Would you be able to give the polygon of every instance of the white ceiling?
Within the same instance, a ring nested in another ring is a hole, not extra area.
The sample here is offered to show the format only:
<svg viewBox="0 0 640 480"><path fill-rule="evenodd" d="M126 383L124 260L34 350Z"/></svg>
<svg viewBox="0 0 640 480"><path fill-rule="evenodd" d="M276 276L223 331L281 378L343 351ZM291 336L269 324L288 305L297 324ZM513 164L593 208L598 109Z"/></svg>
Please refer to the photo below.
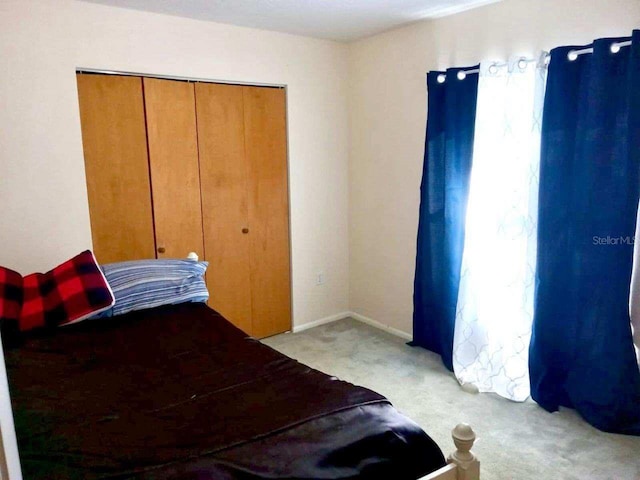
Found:
<svg viewBox="0 0 640 480"><path fill-rule="evenodd" d="M224 23L341 41L351 41L384 31L405 24L428 18L440 17L501 0L85 0L95 3Z"/></svg>

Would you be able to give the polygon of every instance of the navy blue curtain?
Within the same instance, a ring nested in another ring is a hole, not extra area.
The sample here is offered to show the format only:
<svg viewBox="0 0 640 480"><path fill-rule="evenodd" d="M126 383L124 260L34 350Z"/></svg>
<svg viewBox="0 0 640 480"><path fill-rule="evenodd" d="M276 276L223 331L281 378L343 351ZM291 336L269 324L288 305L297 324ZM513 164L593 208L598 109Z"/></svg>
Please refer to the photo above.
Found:
<svg viewBox="0 0 640 480"><path fill-rule="evenodd" d="M478 81L478 73L468 74L462 80L457 77L458 71L480 68L476 66L464 69L454 68L446 71L446 80L440 84L437 77L445 73L435 71L427 73L428 112L418 231L416 268L414 286L413 344L433 351L441 355L444 364L449 370L453 370L452 357L454 326L464 239L465 219L472 160Z"/></svg>
<svg viewBox="0 0 640 480"><path fill-rule="evenodd" d="M532 397L547 410L556 411L560 405L574 408L590 423L601 430L640 435L640 377L633 347L628 309L633 252L633 240L640 187L640 31L634 31L632 47L623 47L616 54L611 51L611 44L629 39L603 39L593 42L593 54L583 54L571 62L568 52L585 47L560 47L551 52L543 117L539 207L537 278L533 334L530 346L530 370Z"/></svg>

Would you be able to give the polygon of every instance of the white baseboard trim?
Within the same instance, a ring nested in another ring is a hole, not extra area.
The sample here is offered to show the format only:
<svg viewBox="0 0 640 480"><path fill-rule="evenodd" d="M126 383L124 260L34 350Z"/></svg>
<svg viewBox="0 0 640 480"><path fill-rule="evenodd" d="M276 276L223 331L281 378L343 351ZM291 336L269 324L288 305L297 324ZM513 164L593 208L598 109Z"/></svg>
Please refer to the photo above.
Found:
<svg viewBox="0 0 640 480"><path fill-rule="evenodd" d="M305 323L301 325L294 325L292 329L292 333L297 333L319 326L330 323L350 317L352 313L348 311L343 312L326 317L313 321Z"/></svg>
<svg viewBox="0 0 640 480"><path fill-rule="evenodd" d="M414 339L412 334L402 331L379 322L378 321L355 312L340 312L333 315L299 325L294 325L290 332L297 333L316 327L348 318L353 318L353 319L379 329L396 336L404 339L410 342Z"/></svg>
<svg viewBox="0 0 640 480"><path fill-rule="evenodd" d="M298 333L312 328L330 323L350 317L356 320L404 339L408 341L412 341L412 335L398 329L389 326L370 318L355 312L346 311L296 326L293 326L292 331L294 333Z"/></svg>
<svg viewBox="0 0 640 480"><path fill-rule="evenodd" d="M412 341L412 335L410 334L390 326L384 324L375 320L355 312L350 312L350 317L363 323L367 324L371 326L385 331L408 341Z"/></svg>

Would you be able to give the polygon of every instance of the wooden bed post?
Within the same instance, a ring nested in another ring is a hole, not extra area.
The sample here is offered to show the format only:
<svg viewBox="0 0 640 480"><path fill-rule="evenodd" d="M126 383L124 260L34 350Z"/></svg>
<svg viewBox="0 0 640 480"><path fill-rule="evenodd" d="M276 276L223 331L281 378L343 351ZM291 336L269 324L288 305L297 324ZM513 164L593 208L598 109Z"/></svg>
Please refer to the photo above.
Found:
<svg viewBox="0 0 640 480"><path fill-rule="evenodd" d="M459 423L452 431L452 437L457 449L447 458L448 462L457 465L457 480L480 480L480 462L471 450L476 439L476 435L471 426L465 423Z"/></svg>
<svg viewBox="0 0 640 480"><path fill-rule="evenodd" d="M456 451L447 458L447 465L418 480L480 480L480 462L471 450L476 438L475 432L467 423L460 423L452 431L452 437L457 449Z"/></svg>

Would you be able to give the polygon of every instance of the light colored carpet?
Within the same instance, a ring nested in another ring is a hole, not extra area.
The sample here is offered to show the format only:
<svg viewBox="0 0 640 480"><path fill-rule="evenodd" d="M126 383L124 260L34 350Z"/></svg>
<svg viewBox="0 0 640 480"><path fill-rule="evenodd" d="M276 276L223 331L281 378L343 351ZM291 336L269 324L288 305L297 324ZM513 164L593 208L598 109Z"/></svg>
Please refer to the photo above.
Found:
<svg viewBox="0 0 640 480"><path fill-rule="evenodd" d="M352 319L346 319L295 334L285 334L265 339L264 343L312 367L358 385L364 386L387 396L398 410L418 423L440 446L447 455L454 449L449 432L459 422L464 421L473 425L478 437L474 450L481 460L482 480L640 480L640 438L603 433L591 427L573 411L567 409L551 414L529 401L521 404L508 401L492 394L470 394L462 391L452 374L445 369L438 356L420 348L408 347L402 339Z"/></svg>

